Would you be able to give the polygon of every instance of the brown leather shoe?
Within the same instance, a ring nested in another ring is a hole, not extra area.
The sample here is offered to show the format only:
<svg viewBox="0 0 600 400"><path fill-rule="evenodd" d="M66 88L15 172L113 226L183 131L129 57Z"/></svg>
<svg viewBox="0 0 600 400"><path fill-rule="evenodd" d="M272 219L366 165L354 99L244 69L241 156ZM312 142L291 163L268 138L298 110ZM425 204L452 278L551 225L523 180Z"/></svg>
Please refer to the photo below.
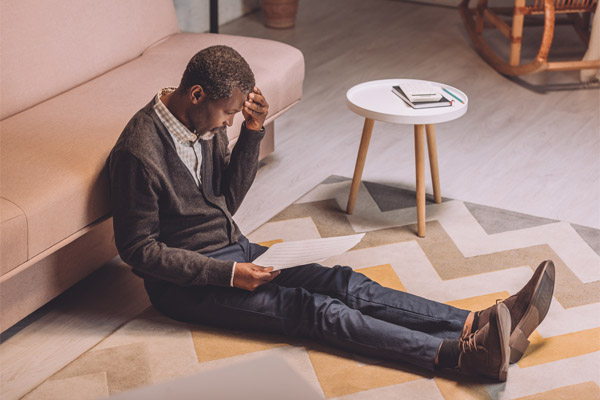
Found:
<svg viewBox="0 0 600 400"><path fill-rule="evenodd" d="M484 376L490 378L500 381L506 381L508 372L510 351L509 342L511 321L509 309L502 302L497 305L492 307L488 315L489 321L483 328L459 340L461 351L458 362L458 370L466 373Z"/></svg>
<svg viewBox="0 0 600 400"><path fill-rule="evenodd" d="M554 290L555 276L555 266L551 260L546 260L540 264L527 284L516 294L501 302L509 308L512 322L510 332L510 362L514 363L520 360L530 343L528 338L544 319L550 306ZM491 312L495 306L487 309L477 312L478 320L476 326L472 326L470 330L467 325L463 333L463 337L480 328L487 324Z"/></svg>

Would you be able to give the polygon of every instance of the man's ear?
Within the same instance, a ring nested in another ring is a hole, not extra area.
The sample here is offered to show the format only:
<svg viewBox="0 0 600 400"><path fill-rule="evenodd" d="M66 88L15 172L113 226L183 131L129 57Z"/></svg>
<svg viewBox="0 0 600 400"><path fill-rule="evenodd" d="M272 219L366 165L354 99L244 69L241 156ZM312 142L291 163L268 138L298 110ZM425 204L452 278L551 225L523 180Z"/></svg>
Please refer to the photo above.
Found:
<svg viewBox="0 0 600 400"><path fill-rule="evenodd" d="M193 104L197 104L204 101L206 97L206 94L201 85L195 85L191 87L189 91L190 95L190 100Z"/></svg>

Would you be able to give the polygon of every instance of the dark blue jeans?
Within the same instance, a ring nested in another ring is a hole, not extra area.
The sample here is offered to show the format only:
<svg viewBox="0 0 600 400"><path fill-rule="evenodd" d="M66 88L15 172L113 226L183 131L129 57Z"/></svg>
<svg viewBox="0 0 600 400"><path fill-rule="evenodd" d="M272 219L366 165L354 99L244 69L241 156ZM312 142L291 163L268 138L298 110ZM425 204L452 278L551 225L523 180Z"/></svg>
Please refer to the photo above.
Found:
<svg viewBox="0 0 600 400"><path fill-rule="evenodd" d="M294 337L306 337L367 356L410 363L430 370L434 370L434 358L443 339L457 339L460 335L465 321L469 312L403 292L384 287L347 267L337 266L329 269L315 263L283 270L275 279L251 292L236 288L210 286L182 287L166 282L146 282L146 287L152 303L158 310L177 320L230 328L283 334ZM243 236L238 243L205 255L210 257L237 262L250 262L266 251L265 247L250 243Z"/></svg>

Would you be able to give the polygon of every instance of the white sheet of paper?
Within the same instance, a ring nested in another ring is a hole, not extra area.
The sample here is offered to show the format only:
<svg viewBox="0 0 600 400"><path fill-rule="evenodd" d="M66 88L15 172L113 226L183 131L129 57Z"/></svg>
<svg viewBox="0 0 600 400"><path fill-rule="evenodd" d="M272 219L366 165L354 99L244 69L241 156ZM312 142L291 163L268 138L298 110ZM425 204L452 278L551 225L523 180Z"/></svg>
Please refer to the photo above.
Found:
<svg viewBox="0 0 600 400"><path fill-rule="evenodd" d="M342 254L358 244L365 234L362 233L353 235L325 238L296 241L277 243L273 245L263 254L253 261L254 264L267 267L274 266L275 270L288 268L321 261L334 256Z"/></svg>

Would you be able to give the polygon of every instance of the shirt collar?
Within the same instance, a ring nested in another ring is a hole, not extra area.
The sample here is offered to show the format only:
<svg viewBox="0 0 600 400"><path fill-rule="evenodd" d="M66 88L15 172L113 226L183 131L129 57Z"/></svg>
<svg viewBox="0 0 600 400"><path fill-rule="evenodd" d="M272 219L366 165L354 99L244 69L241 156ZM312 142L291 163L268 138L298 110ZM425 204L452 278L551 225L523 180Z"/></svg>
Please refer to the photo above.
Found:
<svg viewBox="0 0 600 400"><path fill-rule="evenodd" d="M158 116L171 134L181 143L190 145L197 141L199 137L204 140L209 140L213 138L214 134L211 132L207 132L202 135L198 135L194 132L192 132L174 116L161 100L162 96L169 94L177 89L174 87L167 87L160 90L155 97L155 103L153 107Z"/></svg>

